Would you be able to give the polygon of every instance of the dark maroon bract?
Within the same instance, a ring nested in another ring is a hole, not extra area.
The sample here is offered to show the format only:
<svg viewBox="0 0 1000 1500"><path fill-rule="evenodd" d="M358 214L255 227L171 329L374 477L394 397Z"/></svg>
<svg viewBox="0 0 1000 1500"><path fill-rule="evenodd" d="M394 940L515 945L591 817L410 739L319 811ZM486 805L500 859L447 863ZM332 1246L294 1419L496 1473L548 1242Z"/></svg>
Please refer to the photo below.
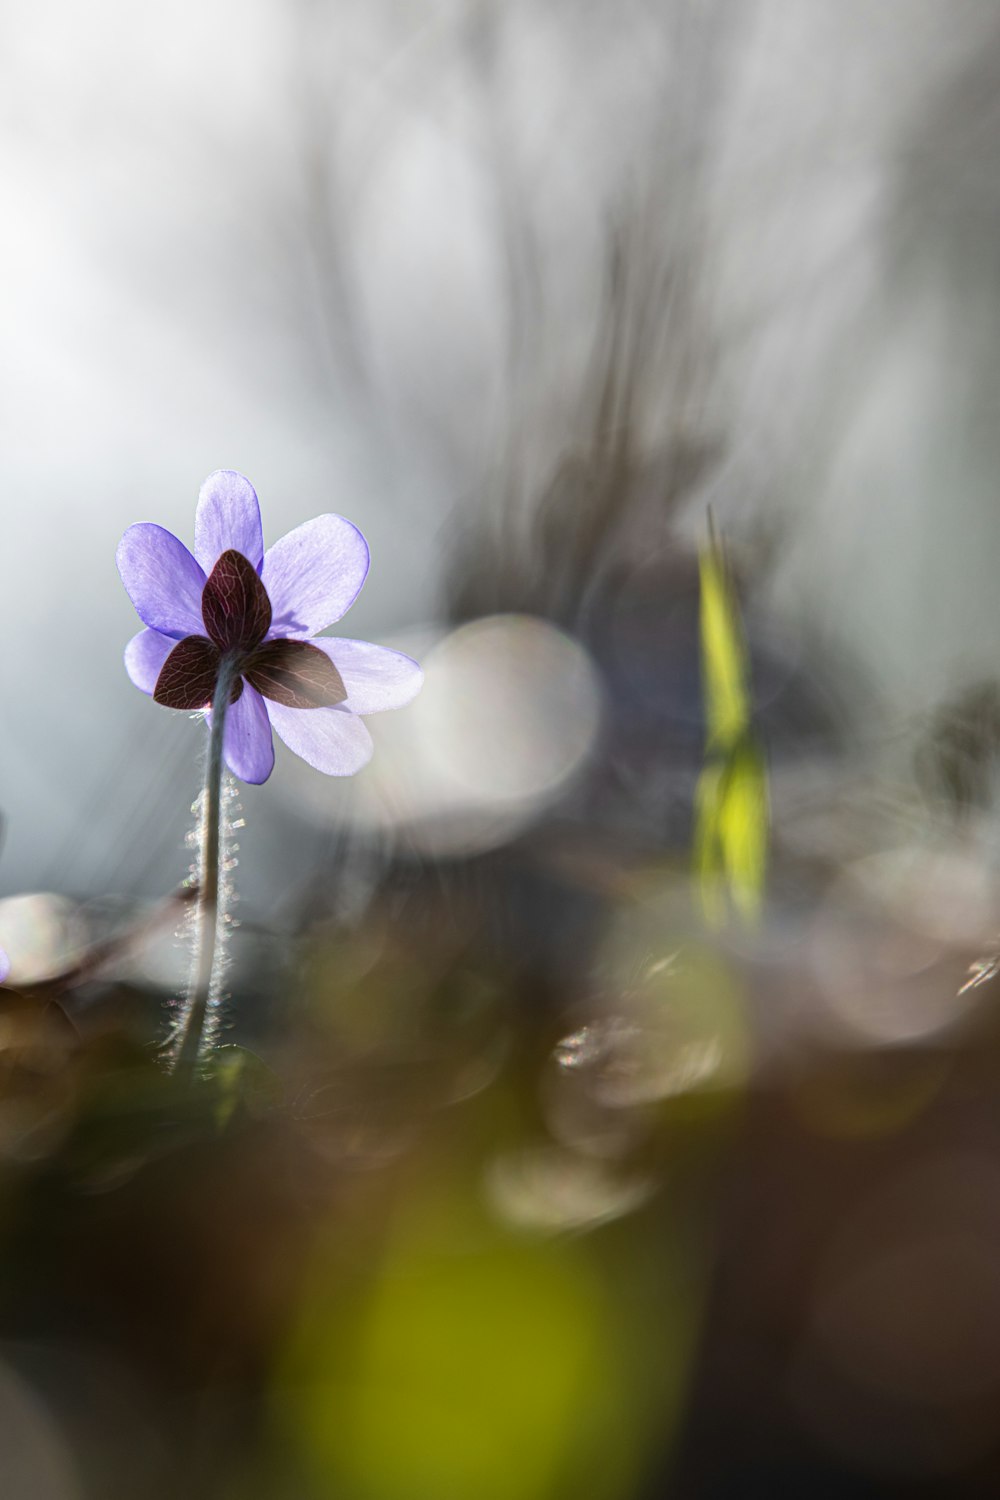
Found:
<svg viewBox="0 0 1000 1500"><path fill-rule="evenodd" d="M235 703L243 693L244 678L264 697L289 707L303 709L335 705L345 700L348 694L341 675L328 656L311 643L295 640L264 641L273 616L265 588L248 560L232 548L221 555L206 583L202 596L202 613L208 636L187 636L171 650L158 676L153 693L154 701L175 709L190 710L210 706L224 653L233 657L238 675L230 693L230 703Z"/></svg>
<svg viewBox="0 0 1000 1500"><path fill-rule="evenodd" d="M267 592L252 564L238 551L231 549L222 553L207 580L201 600L202 615L209 638L221 650L250 651L265 639L272 620L272 611Z"/></svg>

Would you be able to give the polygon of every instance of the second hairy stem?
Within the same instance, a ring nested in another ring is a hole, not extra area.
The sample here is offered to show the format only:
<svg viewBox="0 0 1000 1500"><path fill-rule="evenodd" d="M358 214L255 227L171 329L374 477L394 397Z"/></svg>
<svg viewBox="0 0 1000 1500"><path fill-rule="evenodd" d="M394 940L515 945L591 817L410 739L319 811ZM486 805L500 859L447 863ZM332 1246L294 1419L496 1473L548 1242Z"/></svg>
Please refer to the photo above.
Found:
<svg viewBox="0 0 1000 1500"><path fill-rule="evenodd" d="M196 916L196 953L183 1018L180 1044L176 1054L175 1068L178 1074L194 1075L199 1060L209 1006L218 945L222 788L224 731L232 688L239 674L237 657L227 652L221 657L212 704L212 716L201 821L200 885Z"/></svg>

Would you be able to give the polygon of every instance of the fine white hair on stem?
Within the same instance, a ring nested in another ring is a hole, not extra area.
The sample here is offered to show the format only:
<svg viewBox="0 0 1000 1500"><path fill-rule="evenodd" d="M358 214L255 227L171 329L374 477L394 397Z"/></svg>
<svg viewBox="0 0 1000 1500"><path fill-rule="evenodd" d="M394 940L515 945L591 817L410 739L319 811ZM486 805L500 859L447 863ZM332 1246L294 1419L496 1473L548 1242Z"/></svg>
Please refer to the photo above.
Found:
<svg viewBox="0 0 1000 1500"><path fill-rule="evenodd" d="M230 966L229 937L239 920L234 911L239 899L234 874L238 866L239 843L235 835L244 825L239 786L228 770L223 777L220 814L219 870L215 950L199 1056L203 1063L219 1043L220 1035L226 1023L226 975Z"/></svg>
<svg viewBox="0 0 1000 1500"><path fill-rule="evenodd" d="M196 824L194 832L198 893L191 924L192 962L190 978L167 1048L168 1064L171 1070L192 1077L203 1067L218 1039L222 1006L226 935L232 925L232 907L235 897L231 876L235 863L232 833L243 822L239 815L238 790L224 764L223 749L226 714L238 664L234 655L222 655L215 688L203 793L194 805Z"/></svg>

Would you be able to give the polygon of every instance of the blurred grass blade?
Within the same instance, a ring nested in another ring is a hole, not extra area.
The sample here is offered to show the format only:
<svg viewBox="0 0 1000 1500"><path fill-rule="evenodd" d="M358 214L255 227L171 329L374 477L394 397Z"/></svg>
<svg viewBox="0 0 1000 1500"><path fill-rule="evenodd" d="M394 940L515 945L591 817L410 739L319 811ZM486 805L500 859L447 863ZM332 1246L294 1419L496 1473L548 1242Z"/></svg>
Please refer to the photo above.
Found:
<svg viewBox="0 0 1000 1500"><path fill-rule="evenodd" d="M722 772L718 765L710 764L702 772L698 781L695 799L695 825L694 848L695 870L699 883L700 896L703 913L709 924L716 927L723 924L725 913L725 864L721 834Z"/></svg>
<svg viewBox="0 0 1000 1500"><path fill-rule="evenodd" d="M698 781L695 800L694 862L705 919L713 926L721 925L725 917L728 899L746 922L759 917L766 875L769 819L766 762L752 731L749 659L735 589L723 553L713 531L700 559L701 608L700 613L702 680L708 761Z"/></svg>
<svg viewBox="0 0 1000 1500"><path fill-rule="evenodd" d="M720 819L720 832L730 895L738 911L748 922L759 918L765 882L768 845L768 807L766 769L763 754L749 736L731 755L724 774L725 786Z"/></svg>
<svg viewBox="0 0 1000 1500"><path fill-rule="evenodd" d="M729 747L750 730L749 664L735 590L722 549L713 532L699 559L700 589L700 622L702 686L709 749Z"/></svg>

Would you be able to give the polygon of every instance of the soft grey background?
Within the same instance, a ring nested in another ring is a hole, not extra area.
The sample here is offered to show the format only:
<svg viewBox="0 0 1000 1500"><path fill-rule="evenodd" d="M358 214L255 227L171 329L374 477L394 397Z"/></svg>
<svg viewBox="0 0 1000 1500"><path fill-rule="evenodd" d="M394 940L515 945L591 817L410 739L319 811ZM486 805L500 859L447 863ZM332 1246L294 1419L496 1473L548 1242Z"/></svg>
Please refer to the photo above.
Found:
<svg viewBox="0 0 1000 1500"><path fill-rule="evenodd" d="M198 483L218 465L242 469L259 489L268 541L323 509L347 513L370 538L373 572L344 632L381 640L440 618L451 542L496 495L490 476L516 467L522 504L574 439L606 283L608 224L638 221L642 256L682 272L649 296L661 339L638 419L640 447L684 421L724 432L723 457L686 506L692 536L709 500L732 535L777 535L766 595L777 617L862 665L883 705L874 735L921 714L962 681L994 670L1000 645L997 379L1000 199L1000 15L992 0L809 0L428 3L193 0L156 8L112 0L4 0L0 8L0 513L3 525L0 800L7 822L0 890L162 891L184 866L180 844L198 775L192 726L137 694L121 669L121 649L138 624L113 568L116 541L131 521L154 519L190 541ZM247 860L249 900L301 874L314 807L300 804L285 756L268 788L248 790ZM680 352L694 324L704 356L688 382ZM330 822L352 789L330 786Z"/></svg>

